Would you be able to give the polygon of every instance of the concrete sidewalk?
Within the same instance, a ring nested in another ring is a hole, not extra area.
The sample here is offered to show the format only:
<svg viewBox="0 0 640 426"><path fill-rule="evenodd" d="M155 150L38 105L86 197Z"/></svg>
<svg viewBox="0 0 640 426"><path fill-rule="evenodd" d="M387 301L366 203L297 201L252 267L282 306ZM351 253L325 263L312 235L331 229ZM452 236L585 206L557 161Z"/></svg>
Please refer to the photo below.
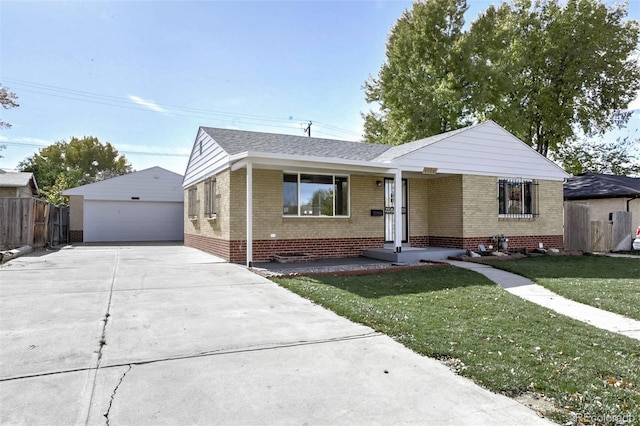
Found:
<svg viewBox="0 0 640 426"><path fill-rule="evenodd" d="M482 389L435 360L421 356L369 328L351 322L292 293L242 267L184 246L81 246L49 253L37 253L9 261L0 270L0 424L59 425L314 424L345 424L534 425L551 424L531 410L509 398Z"/></svg>
<svg viewBox="0 0 640 426"><path fill-rule="evenodd" d="M599 328L640 340L640 321L567 299L543 287L524 277L480 263L459 261L447 261L449 264L477 272L485 276L499 285L509 292L524 299L545 307L571 318L584 322Z"/></svg>

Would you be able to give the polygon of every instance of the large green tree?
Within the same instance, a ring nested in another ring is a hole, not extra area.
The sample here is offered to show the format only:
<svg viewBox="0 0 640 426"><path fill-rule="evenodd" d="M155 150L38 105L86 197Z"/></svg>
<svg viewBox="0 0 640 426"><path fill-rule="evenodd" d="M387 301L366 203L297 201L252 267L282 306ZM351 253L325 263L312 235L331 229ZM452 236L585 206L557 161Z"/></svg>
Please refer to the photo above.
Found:
<svg viewBox="0 0 640 426"><path fill-rule="evenodd" d="M50 201L57 204L63 203L64 199L60 194L63 190L131 172L133 166L109 143L102 144L96 137L86 136L81 138L72 137L69 141L60 141L39 150L39 152L27 158L18 164L19 171L33 172L44 196Z"/></svg>
<svg viewBox="0 0 640 426"><path fill-rule="evenodd" d="M20 105L16 102L18 98L16 94L10 91L5 87L0 84L0 106L5 109L14 108ZM11 124L0 119L0 128L7 128L11 127Z"/></svg>
<svg viewBox="0 0 640 426"><path fill-rule="evenodd" d="M0 84L0 106L5 109L13 108L20 106L16 101L18 98L16 94L10 91L5 87ZM5 128L10 128L11 124L0 119L0 129ZM0 151L4 149L6 145L0 145ZM0 158L2 158L1 154Z"/></svg>
<svg viewBox="0 0 640 426"><path fill-rule="evenodd" d="M493 93L482 78L475 80L474 90L470 94L477 119L492 118L545 155L559 148L564 142L573 140L578 132L591 136L598 135L626 123L631 113L624 111L640 89L640 69L634 56L638 42L639 22L627 19L627 4L615 4L611 8L596 0L538 0L517 0L512 3L503 3L498 9L492 6L471 25L469 41L473 59L485 65L493 78L499 78L501 83Z"/></svg>
<svg viewBox="0 0 640 426"><path fill-rule="evenodd" d="M376 80L372 78L364 85L368 102L376 102L379 110L365 115L365 139L372 142L401 143L435 134L486 119L494 120L545 155L581 133L592 136L625 124L630 116L624 110L640 88L640 68L634 55L638 41L639 22L627 19L627 4L615 4L609 7L597 0L518 0L495 7L491 6L475 20L467 31L461 30L457 20L446 19L437 5L447 4L458 11L457 18L467 8L464 1L425 0L414 4L412 11L405 12L392 31L387 46L387 59ZM432 48L434 38L443 33L443 27L432 22L440 22L450 26L450 50L459 58L447 61L447 73L436 80L453 90L433 90L439 87L427 79L418 77L406 84L408 78L419 75L443 61L421 52L423 48ZM420 109L426 110L430 121L443 114L449 117L441 128L420 125L428 119L420 115ZM435 108L425 108L425 98L444 98ZM414 87L418 88L418 99L414 99L410 94ZM399 44L409 46L403 50L398 49Z"/></svg>
<svg viewBox="0 0 640 426"><path fill-rule="evenodd" d="M620 138L613 141L599 140L573 141L565 144L552 154L553 159L560 164L569 173L577 175L589 172L625 176L640 176L640 154L636 151L640 144L640 139L635 140L628 137Z"/></svg>
<svg viewBox="0 0 640 426"><path fill-rule="evenodd" d="M370 142L396 144L443 132L466 125L464 97L466 83L460 69L466 69L463 40L464 13L467 9L466 0L434 0L415 3L411 11L405 11L392 30L387 41L387 60L382 66L377 77L370 77L364 85L366 100L379 106L378 110L363 115L365 122L365 139Z"/></svg>

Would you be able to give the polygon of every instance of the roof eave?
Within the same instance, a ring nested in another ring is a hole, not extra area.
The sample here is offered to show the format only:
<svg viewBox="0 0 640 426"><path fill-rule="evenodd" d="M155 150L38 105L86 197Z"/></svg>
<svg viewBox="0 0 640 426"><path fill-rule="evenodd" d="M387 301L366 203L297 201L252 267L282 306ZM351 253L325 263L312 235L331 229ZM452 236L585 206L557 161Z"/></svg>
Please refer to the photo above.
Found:
<svg viewBox="0 0 640 426"><path fill-rule="evenodd" d="M625 199L636 199L640 198L640 194L590 194L588 195L564 195L564 199L568 201L579 200L602 199L627 198Z"/></svg>
<svg viewBox="0 0 640 426"><path fill-rule="evenodd" d="M263 165L275 165L285 167L305 166L327 168L336 168L336 166L355 171L387 173L396 168L393 164L389 163L360 160L354 160L324 157L274 154L270 153L245 151L245 152L229 156L229 163L233 171L246 167L247 162Z"/></svg>
<svg viewBox="0 0 640 426"><path fill-rule="evenodd" d="M557 181L563 181L570 175L559 173L556 175L546 174L542 175L538 173L522 173L516 176L512 173L507 173L485 172L478 170L438 167L435 164L436 174L463 175L490 176L510 178L519 177L517 178ZM416 167L405 167L401 169L405 172L412 172L423 173L424 168Z"/></svg>

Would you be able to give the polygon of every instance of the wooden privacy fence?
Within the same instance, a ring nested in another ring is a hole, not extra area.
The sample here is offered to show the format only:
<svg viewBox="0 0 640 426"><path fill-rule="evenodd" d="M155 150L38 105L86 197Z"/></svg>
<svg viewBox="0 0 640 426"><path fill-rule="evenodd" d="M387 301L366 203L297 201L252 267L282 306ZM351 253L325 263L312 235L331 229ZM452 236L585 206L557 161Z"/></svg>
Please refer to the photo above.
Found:
<svg viewBox="0 0 640 426"><path fill-rule="evenodd" d="M568 250L576 250L590 253L595 252L625 251L631 249L632 236L631 223L632 218L631 212L621 211L612 212L609 220L591 220L590 207L585 205L570 203L565 203L564 210L564 247Z"/></svg>
<svg viewBox="0 0 640 426"><path fill-rule="evenodd" d="M67 243L69 231L69 212L68 207L55 206L45 201L33 198L0 198L0 250L6 250L28 245L37 248Z"/></svg>

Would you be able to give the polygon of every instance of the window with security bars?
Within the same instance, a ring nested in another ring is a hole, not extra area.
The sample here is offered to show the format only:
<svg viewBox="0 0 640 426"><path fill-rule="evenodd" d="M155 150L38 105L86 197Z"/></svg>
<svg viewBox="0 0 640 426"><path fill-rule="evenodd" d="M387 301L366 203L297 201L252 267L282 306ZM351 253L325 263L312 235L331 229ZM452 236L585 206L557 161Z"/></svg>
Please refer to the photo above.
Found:
<svg viewBox="0 0 640 426"><path fill-rule="evenodd" d="M195 219L198 215L197 193L197 189L195 186L188 189L188 197L187 201L188 203L188 214L189 218Z"/></svg>
<svg viewBox="0 0 640 426"><path fill-rule="evenodd" d="M205 181L204 188L204 197L205 205L204 210L205 217L211 218L215 218L217 213L216 192L216 178Z"/></svg>
<svg viewBox="0 0 640 426"><path fill-rule="evenodd" d="M498 183L499 216L507 218L530 218L537 215L537 210L536 190L537 184L533 180L519 179L501 179Z"/></svg>

